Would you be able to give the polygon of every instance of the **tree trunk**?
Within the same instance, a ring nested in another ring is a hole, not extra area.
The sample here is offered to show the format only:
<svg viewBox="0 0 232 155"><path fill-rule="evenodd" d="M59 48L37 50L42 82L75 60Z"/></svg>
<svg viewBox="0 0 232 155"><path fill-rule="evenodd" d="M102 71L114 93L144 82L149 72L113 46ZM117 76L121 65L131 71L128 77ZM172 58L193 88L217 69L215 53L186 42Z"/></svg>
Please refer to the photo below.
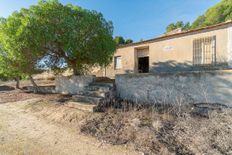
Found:
<svg viewBox="0 0 232 155"><path fill-rule="evenodd" d="M81 66L75 63L74 62L72 66L73 72L73 74L79 76L77 75L81 75Z"/></svg>
<svg viewBox="0 0 232 155"><path fill-rule="evenodd" d="M81 75L81 73L75 68L73 68L73 74L79 76L77 75Z"/></svg>
<svg viewBox="0 0 232 155"><path fill-rule="evenodd" d="M15 78L16 82L16 89L20 89L20 77L18 76Z"/></svg>
<svg viewBox="0 0 232 155"><path fill-rule="evenodd" d="M29 76L30 80L34 88L34 93L37 93L38 91L38 86L35 82L32 76L30 74Z"/></svg>

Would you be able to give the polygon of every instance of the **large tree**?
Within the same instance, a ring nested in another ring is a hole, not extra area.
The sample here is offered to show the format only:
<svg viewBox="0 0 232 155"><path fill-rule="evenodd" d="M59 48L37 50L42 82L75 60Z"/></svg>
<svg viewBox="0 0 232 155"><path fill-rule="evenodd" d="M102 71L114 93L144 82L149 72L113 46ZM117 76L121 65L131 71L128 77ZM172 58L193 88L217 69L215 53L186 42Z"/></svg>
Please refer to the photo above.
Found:
<svg viewBox="0 0 232 155"><path fill-rule="evenodd" d="M125 42L125 44L129 44L133 43L133 40L131 39L127 39Z"/></svg>
<svg viewBox="0 0 232 155"><path fill-rule="evenodd" d="M18 80L20 75L28 75L31 80L32 84L37 87L37 86L32 77L32 74L39 72L38 64L39 60L43 57L44 54L39 45L37 44L39 40L36 40L40 37L34 37L42 34L38 30L33 22L33 17L29 16L27 9L22 9L18 12L14 12L12 15L5 19L1 19L0 26L0 46L1 44L0 57L1 64L0 66L2 73L8 77L14 77Z"/></svg>
<svg viewBox="0 0 232 155"><path fill-rule="evenodd" d="M176 29L177 28L181 28L185 30L200 28L216 24L223 22L225 22L232 19L232 0L222 0L222 1L207 10L204 14L200 16L191 24L189 23L183 24L183 22L172 23L167 26L166 31L167 32L169 32Z"/></svg>
<svg viewBox="0 0 232 155"><path fill-rule="evenodd" d="M182 21L177 21L176 23L172 23L167 26L166 29L166 33L170 32L176 29L181 28L183 30L189 30L190 26L190 23L189 22L185 23Z"/></svg>
<svg viewBox="0 0 232 155"><path fill-rule="evenodd" d="M104 66L111 62L112 56L115 50L115 44L112 37L113 29L112 22L109 22L104 19L102 14L95 11L91 11L81 8L77 6L70 5L64 5L58 2L59 1L41 1L36 5L30 7L29 12L32 17L38 31L41 31L42 36L38 35L36 40L39 40L38 44L43 48L42 50L46 53L44 59L48 63L44 63L47 67L58 68L65 67L72 68L75 75L84 74L87 70L93 66Z"/></svg>
<svg viewBox="0 0 232 155"><path fill-rule="evenodd" d="M11 79L15 79L16 81L16 88L20 89L20 82L19 84L20 77L24 75L23 73L22 73L13 66L14 62L13 64L12 59L10 59L10 57L7 52L4 52L0 44L0 79L8 80Z"/></svg>
<svg viewBox="0 0 232 155"><path fill-rule="evenodd" d="M17 42L17 37L10 38L15 34L13 33L17 33L17 28L16 24L17 22L14 23L14 27L12 29L8 28L13 26L11 26L14 17L12 17L16 15L15 13L10 19L8 23L7 20L3 18L0 18L0 74L1 78L6 79L4 80L15 79L16 81L16 88L20 89L20 85L19 81L21 77L26 75L28 72L23 71L27 69L24 68L32 68L30 67L25 66L25 63L29 63L30 62L26 62L28 57L24 56L23 56L19 53L20 49L20 44L18 47L15 43ZM13 48L17 49L17 51L13 49ZM30 76L31 74L33 72L30 72Z"/></svg>
<svg viewBox="0 0 232 155"><path fill-rule="evenodd" d="M49 0L47 1L43 0L32 6L28 9L22 9L18 12L15 12L1 24L1 42L4 48L4 52L6 52L10 55L9 59L14 63L11 65L20 70L20 72L25 73L30 75L42 68L46 69L49 68L56 69L72 68L75 75L84 74L87 70L93 66L104 66L111 62L112 56L115 50L115 43L112 38L113 28L112 23L107 21L103 18L102 14L95 11L91 11L72 5L64 5L55 0Z"/></svg>
<svg viewBox="0 0 232 155"><path fill-rule="evenodd" d="M121 45L125 44L125 39L121 36L116 36L114 39L114 40L116 44L117 45Z"/></svg>
<svg viewBox="0 0 232 155"><path fill-rule="evenodd" d="M133 43L133 40L131 39L126 39L126 40L121 36L116 36L114 39L114 40L117 46L118 45L123 45Z"/></svg>
<svg viewBox="0 0 232 155"><path fill-rule="evenodd" d="M198 28L215 24L227 21L232 19L232 0L222 0L221 2L212 7L208 9L204 15L198 17L193 23L191 27L193 29Z"/></svg>

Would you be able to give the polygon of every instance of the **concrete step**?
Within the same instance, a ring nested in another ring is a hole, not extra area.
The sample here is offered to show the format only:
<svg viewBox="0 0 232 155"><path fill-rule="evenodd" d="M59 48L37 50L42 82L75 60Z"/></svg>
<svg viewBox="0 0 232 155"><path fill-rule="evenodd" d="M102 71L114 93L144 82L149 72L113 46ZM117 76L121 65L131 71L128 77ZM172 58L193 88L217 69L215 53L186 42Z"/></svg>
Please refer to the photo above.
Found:
<svg viewBox="0 0 232 155"><path fill-rule="evenodd" d="M73 108L84 111L90 112L94 112L96 108L96 105L86 103L80 102L69 102L66 104L64 105L71 108Z"/></svg>
<svg viewBox="0 0 232 155"><path fill-rule="evenodd" d="M79 95L85 96L98 97L104 97L102 98L106 97L107 93L108 92L94 91L84 90L86 91L81 91L76 94Z"/></svg>
<svg viewBox="0 0 232 155"><path fill-rule="evenodd" d="M111 90L111 87L107 86L102 86L92 85L88 85L90 86L86 86L84 89L88 91L96 91L107 92Z"/></svg>
<svg viewBox="0 0 232 155"><path fill-rule="evenodd" d="M95 97L89 96L77 95L73 95L72 98L73 101L78 102L83 102L98 105L96 104L100 103L100 101L104 98L102 97Z"/></svg>
<svg viewBox="0 0 232 155"><path fill-rule="evenodd" d="M90 86L100 86L101 88L101 86L105 87L109 87L113 88L114 84L113 83L109 83L97 82L93 82L95 83L91 83Z"/></svg>

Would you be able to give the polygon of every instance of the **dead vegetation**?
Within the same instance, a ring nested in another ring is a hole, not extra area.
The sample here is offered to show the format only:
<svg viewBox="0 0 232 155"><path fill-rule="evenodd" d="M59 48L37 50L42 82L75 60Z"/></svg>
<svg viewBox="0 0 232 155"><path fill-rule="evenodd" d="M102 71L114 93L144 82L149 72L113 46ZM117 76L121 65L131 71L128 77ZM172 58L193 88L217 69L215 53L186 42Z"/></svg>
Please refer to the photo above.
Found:
<svg viewBox="0 0 232 155"><path fill-rule="evenodd" d="M0 95L0 104L5 103L12 102L21 101L33 98L42 98L43 100L50 101L58 101L58 102L63 100L65 97L65 96L57 94L47 94L49 95L40 94L26 93L20 90L14 90L16 91L1 92Z"/></svg>
<svg viewBox="0 0 232 155"><path fill-rule="evenodd" d="M110 110L104 113L93 116L87 119L86 123L82 126L81 131L86 134L89 134L96 137L100 140L116 145L127 144L132 144L136 150L138 150L148 154L161 154L165 155L170 154L186 155L199 154L232 155L232 110L230 109L211 110L208 114L209 117L202 116L197 114L194 107L180 107L176 108L170 107L168 109L152 108L144 110L130 110L125 112L121 110ZM176 111L178 109L181 111Z"/></svg>
<svg viewBox="0 0 232 155"><path fill-rule="evenodd" d="M40 102L36 102L26 105L24 108L26 112L30 112L32 113L36 116L42 119L44 119L50 122L61 124L65 126L73 128L75 130L77 130L84 121L86 117L87 118L92 114L77 110L73 108L66 107L58 102L54 102L52 105L50 101L38 101Z"/></svg>

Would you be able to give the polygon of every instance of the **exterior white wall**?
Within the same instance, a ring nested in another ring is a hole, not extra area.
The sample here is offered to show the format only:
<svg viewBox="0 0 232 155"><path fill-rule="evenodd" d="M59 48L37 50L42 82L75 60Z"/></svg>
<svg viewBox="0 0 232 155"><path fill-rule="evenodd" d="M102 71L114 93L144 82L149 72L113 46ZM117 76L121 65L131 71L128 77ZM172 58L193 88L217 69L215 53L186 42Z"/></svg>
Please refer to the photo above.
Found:
<svg viewBox="0 0 232 155"><path fill-rule="evenodd" d="M229 68L232 68L232 26L228 27L228 64Z"/></svg>
<svg viewBox="0 0 232 155"><path fill-rule="evenodd" d="M116 78L116 88L117 96L122 99L129 100L136 102L149 103L174 104L199 103L218 103L228 105L232 107L232 71L228 70L227 71L222 71L198 72L190 72L171 74L172 73L160 74L151 74L117 75Z"/></svg>
<svg viewBox="0 0 232 155"><path fill-rule="evenodd" d="M57 77L55 81L56 88L56 92L58 93L67 94L77 94L78 92L83 90L85 86L87 86L91 83L95 81L96 77L97 76L93 76L90 75L86 76L70 76L72 77L61 76Z"/></svg>
<svg viewBox="0 0 232 155"><path fill-rule="evenodd" d="M173 35L165 36L143 42L131 44L127 46L121 47L118 48L113 56L122 56L122 69L115 69L113 61L106 69L106 76L113 78L118 74L138 73L138 57L149 56L149 68L150 73L165 72L189 71L200 70L200 69L193 66L193 40L198 39L216 36L216 59L217 65L209 67L207 68L216 69L223 69L228 68L228 59L230 60L232 69L232 29L232 22L222 24L200 29ZM230 58L227 57L230 53Z"/></svg>

